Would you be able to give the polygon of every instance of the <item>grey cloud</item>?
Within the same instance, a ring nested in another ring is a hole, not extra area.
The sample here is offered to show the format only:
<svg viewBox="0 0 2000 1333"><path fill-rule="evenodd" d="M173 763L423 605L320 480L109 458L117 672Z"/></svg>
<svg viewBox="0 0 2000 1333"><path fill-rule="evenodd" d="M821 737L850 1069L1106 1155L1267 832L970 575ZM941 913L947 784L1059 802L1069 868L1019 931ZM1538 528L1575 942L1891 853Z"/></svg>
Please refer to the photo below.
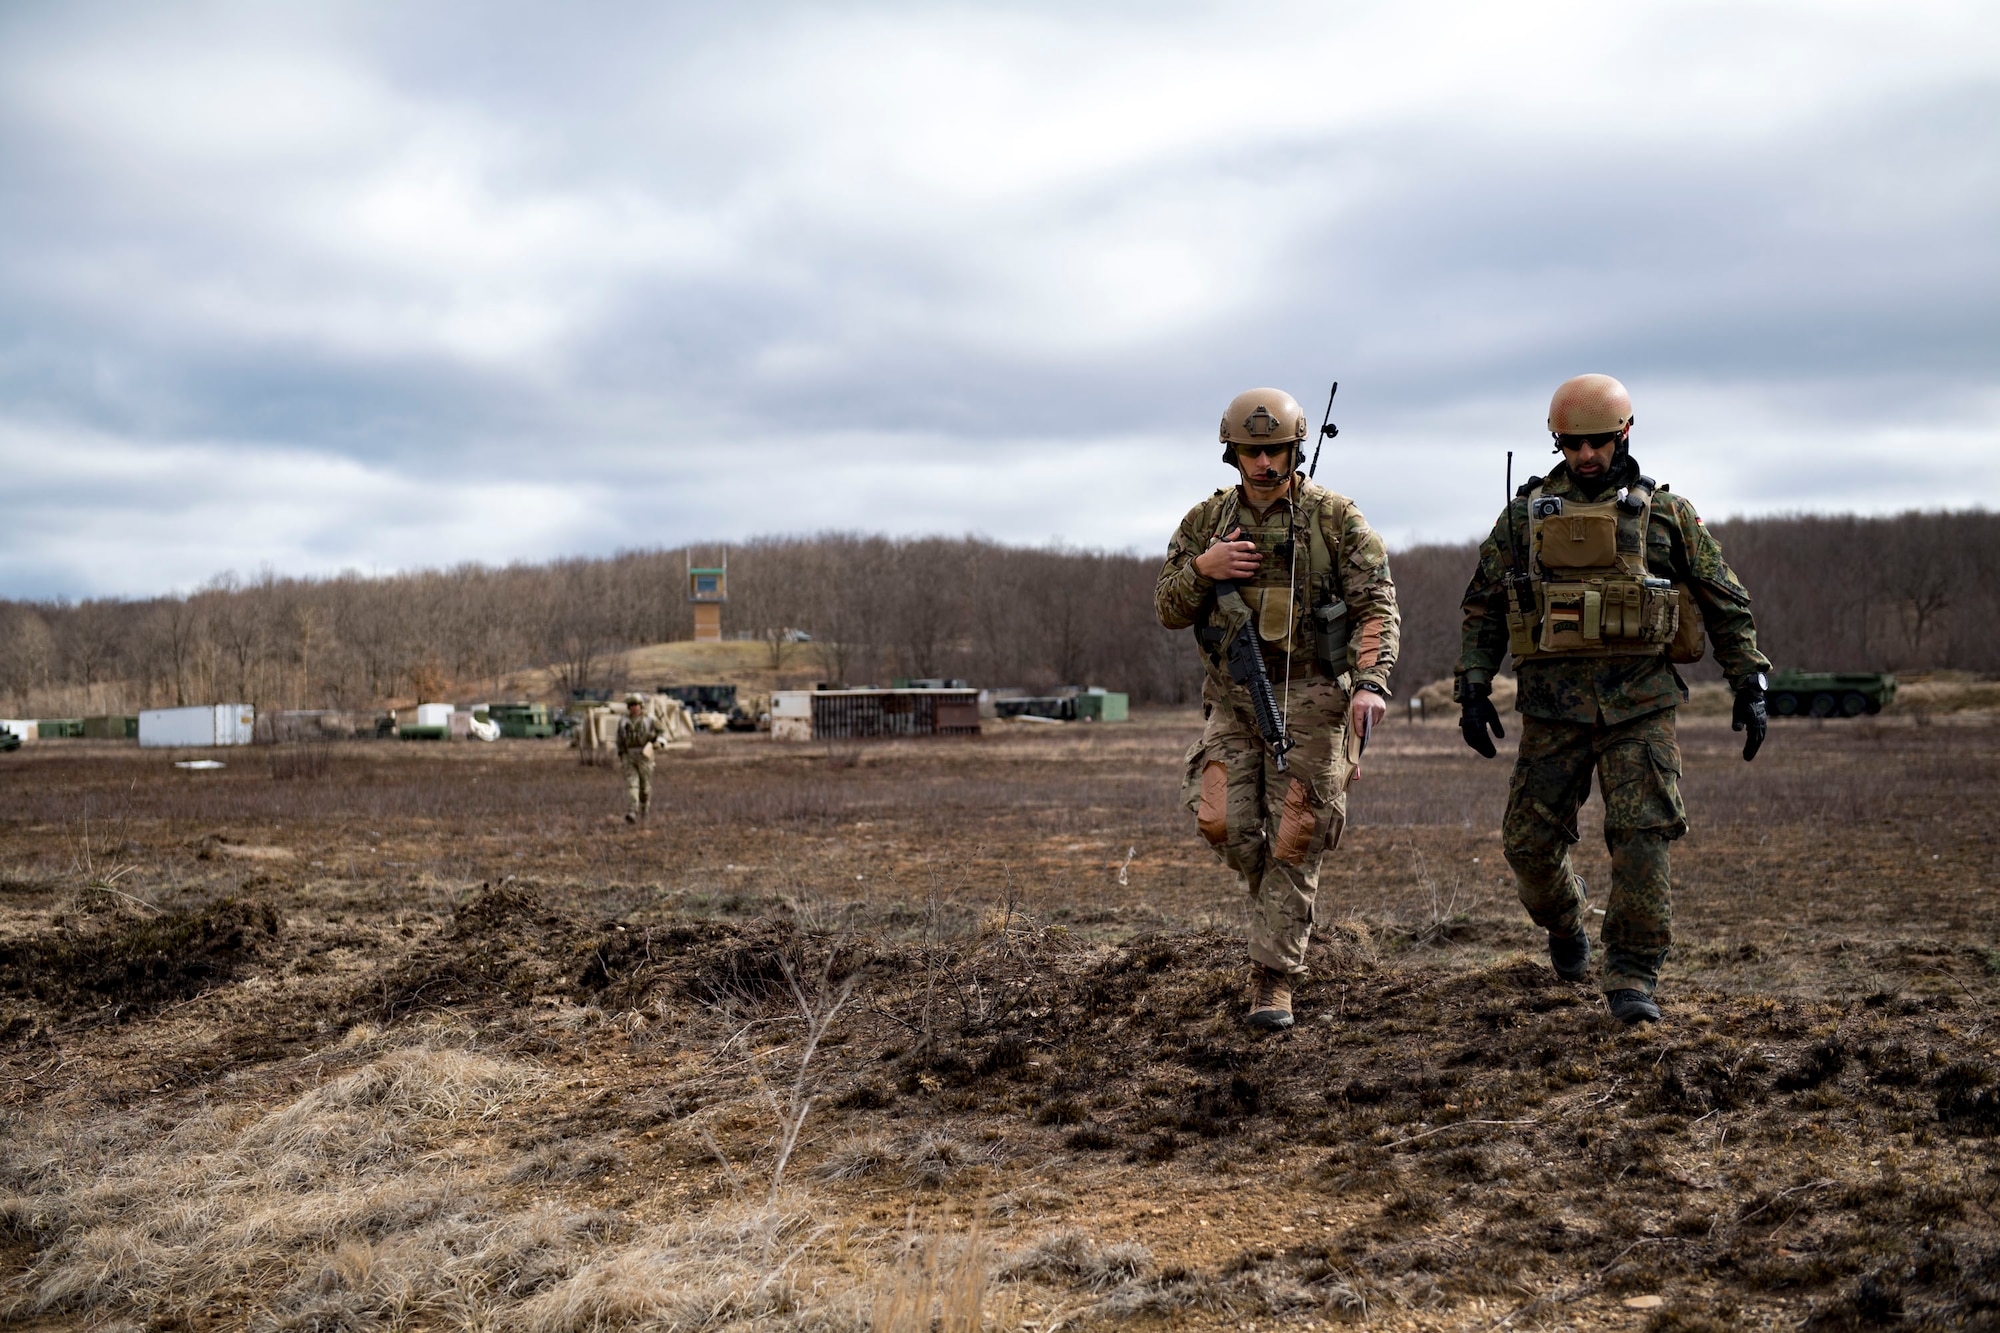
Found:
<svg viewBox="0 0 2000 1333"><path fill-rule="evenodd" d="M294 57L340 91L309 151L140 151L135 132L12 95L0 121L0 465L45 440L118 439L140 454L194 445L278 479L291 459L346 460L387 489L440 478L545 478L550 509L420 531L345 500L289 508L292 532L209 513L205 536L152 559L135 536L192 505L174 488L101 487L87 506L44 501L0 543L0 574L14 592L144 591L268 557L289 571L526 558L701 537L837 526L1149 548L1220 474L1211 440L1220 403L1249 382L1289 386L1316 415L1330 377L1344 381L1331 469L1398 538L1470 536L1489 520L1502 448L1542 462L1539 413L1555 380L1583 368L1612 370L1634 386L1650 447L1742 510L2000 501L1990 472L1906 466L1883 484L1908 430L1990 442L1996 428L2000 77L1962 56L1753 124L1720 124L1688 93L1687 118L1613 135L1587 104L1566 115L1437 98L1225 136L1187 132L1128 149L1113 122L1078 122L1084 170L1039 173L1008 161L985 194L979 151L1032 153L1040 128L975 127L965 160L902 163L876 109L860 104L904 26L923 42L1035 23L994 56L993 78L1029 88L1047 72L1006 63L1073 32L1115 70L1121 32L1139 60L1212 39L1215 9L1006 12L974 6L740 10L599 5L554 23L544 7L322 7L285 20L229 7L126 26L58 7L18 7L0 30L10 50L122 68L205 48L220 68ZM1828 437L1884 457L1820 462ZM754 504L721 480L742 467L757 479ZM1215 79L1185 97L1227 97Z"/></svg>

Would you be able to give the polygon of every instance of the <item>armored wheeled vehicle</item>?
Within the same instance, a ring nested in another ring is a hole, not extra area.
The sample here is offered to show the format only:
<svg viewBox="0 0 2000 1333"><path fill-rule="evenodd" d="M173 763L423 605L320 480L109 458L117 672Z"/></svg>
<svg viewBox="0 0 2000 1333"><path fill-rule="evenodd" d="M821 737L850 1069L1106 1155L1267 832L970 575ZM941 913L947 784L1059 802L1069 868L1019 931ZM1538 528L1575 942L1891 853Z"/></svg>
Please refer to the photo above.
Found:
<svg viewBox="0 0 2000 1333"><path fill-rule="evenodd" d="M1768 710L1774 716L1854 717L1879 713L1894 700L1897 679L1890 674L1809 672L1788 669L1773 671L1768 678Z"/></svg>

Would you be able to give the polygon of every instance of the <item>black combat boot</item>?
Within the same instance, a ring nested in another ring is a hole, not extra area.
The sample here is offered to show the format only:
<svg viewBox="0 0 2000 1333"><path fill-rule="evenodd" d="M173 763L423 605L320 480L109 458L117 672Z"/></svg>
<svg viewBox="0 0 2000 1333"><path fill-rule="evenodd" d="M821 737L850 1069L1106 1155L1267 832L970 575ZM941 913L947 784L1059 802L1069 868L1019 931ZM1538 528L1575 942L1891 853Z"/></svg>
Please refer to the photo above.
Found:
<svg viewBox="0 0 2000 1333"><path fill-rule="evenodd" d="M1565 982L1581 982L1587 977L1591 956L1591 949L1587 931L1580 926L1574 934L1567 937L1559 936L1551 931L1548 937L1548 948L1556 975Z"/></svg>
<svg viewBox="0 0 2000 1333"><path fill-rule="evenodd" d="M1613 1017L1629 1025L1634 1025L1644 1022L1658 1022L1661 1018L1661 1011L1657 1004L1644 992L1634 989L1619 989L1605 993L1609 1010Z"/></svg>

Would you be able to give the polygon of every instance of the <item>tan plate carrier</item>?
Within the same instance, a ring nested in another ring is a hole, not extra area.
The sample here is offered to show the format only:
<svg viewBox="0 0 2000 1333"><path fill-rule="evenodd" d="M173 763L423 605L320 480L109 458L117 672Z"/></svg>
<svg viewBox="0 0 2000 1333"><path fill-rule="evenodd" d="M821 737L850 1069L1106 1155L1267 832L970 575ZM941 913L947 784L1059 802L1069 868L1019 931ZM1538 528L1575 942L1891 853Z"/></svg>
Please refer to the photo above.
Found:
<svg viewBox="0 0 2000 1333"><path fill-rule="evenodd" d="M1528 552L1533 577L1534 607L1510 606L1508 617L1510 650L1516 661L1560 657L1643 656L1665 651L1674 663L1699 661L1704 648L1700 615L1686 586L1651 575L1646 568L1645 540L1655 491L1643 483L1593 503L1562 496L1560 512L1538 515L1544 489L1539 484L1529 493ZM1635 498L1641 503L1634 510L1620 502Z"/></svg>

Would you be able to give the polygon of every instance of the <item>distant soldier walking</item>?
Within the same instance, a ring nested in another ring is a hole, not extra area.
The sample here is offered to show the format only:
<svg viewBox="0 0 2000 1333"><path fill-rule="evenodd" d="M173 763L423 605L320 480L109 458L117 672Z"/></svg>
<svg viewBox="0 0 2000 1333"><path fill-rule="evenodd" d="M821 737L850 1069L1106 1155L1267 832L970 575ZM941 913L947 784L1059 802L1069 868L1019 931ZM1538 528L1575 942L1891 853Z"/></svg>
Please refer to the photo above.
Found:
<svg viewBox="0 0 2000 1333"><path fill-rule="evenodd" d="M1251 1025L1272 1029L1292 1026L1292 989L1304 978L1321 858L1342 836L1347 782L1360 771L1349 755L1350 725L1364 736L1386 710L1387 681L1396 658L1400 621L1384 545L1351 500L1315 484L1301 472L1308 423L1294 398L1276 389L1256 389L1234 398L1220 424L1223 460L1239 471L1239 482L1191 509L1174 535L1156 590L1157 617L1169 629L1195 626L1206 667L1203 735L1188 752L1184 797L1205 840L1237 875L1250 901Z"/></svg>
<svg viewBox="0 0 2000 1333"><path fill-rule="evenodd" d="M645 712L645 696L636 693L626 695L627 716L619 721L615 746L623 767L628 798L625 821L631 823L643 821L648 814L654 769L653 746L664 740L664 734L658 721Z"/></svg>
<svg viewBox="0 0 2000 1333"><path fill-rule="evenodd" d="M1676 708L1687 690L1674 665L1701 658L1704 629L1735 692L1733 728L1746 732L1743 759L1753 759L1765 736L1766 660L1757 647L1749 595L1689 502L1641 473L1629 450L1633 408L1625 387L1607 375L1568 379L1554 394L1547 423L1563 462L1520 488L1481 547L1478 567L1465 594L1462 645L1455 683L1464 739L1480 755L1495 756L1492 736L1505 733L1489 695L1503 652L1515 658L1522 731L1503 827L1504 849L1525 908L1546 932L1554 970L1566 981L1583 981L1590 963L1586 886L1570 865L1569 847L1580 839L1575 820L1595 774L1603 797L1612 882L1602 932L1605 955L1601 980L1611 1014L1629 1024L1660 1019L1654 990L1672 936L1668 845L1688 830L1678 786L1682 765L1676 734Z"/></svg>

